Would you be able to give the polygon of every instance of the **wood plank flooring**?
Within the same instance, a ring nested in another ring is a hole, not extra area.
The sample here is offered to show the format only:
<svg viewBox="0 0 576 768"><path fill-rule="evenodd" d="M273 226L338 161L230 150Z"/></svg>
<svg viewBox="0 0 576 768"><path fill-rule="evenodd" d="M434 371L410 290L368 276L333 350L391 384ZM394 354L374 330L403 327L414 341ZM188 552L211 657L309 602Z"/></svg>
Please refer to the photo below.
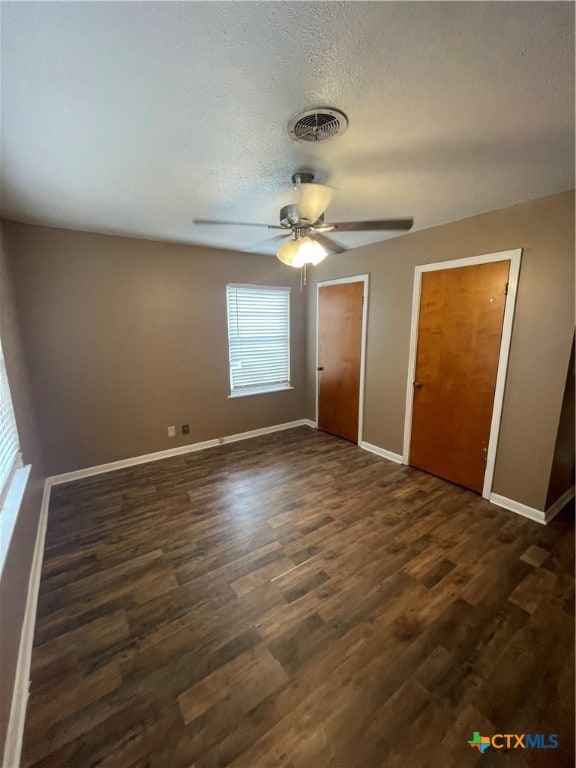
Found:
<svg viewBox="0 0 576 768"><path fill-rule="evenodd" d="M32 686L24 738L22 766L81 768L372 768L466 768L470 766L573 767L574 517L572 506L546 528L489 504L472 493L414 469L390 463L337 438L304 427L53 487L32 661ZM483 756L467 743L474 733L558 733L558 750L489 748Z"/></svg>

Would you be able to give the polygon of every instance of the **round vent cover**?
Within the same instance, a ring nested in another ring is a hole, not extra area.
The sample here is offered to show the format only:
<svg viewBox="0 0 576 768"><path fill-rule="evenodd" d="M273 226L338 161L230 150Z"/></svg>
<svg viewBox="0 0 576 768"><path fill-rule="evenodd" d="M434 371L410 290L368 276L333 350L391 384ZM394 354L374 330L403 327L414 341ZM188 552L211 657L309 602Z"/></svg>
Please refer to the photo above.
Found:
<svg viewBox="0 0 576 768"><path fill-rule="evenodd" d="M348 119L344 113L336 109L322 107L306 110L293 115L288 124L288 131L294 140L309 142L315 142L324 141L344 132L348 126Z"/></svg>

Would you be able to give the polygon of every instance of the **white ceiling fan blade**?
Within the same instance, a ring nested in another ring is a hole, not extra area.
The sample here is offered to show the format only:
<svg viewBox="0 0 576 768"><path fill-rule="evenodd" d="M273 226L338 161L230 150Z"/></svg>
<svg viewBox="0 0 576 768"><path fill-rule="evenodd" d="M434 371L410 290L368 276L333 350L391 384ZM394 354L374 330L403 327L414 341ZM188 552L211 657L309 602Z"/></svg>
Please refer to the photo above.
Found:
<svg viewBox="0 0 576 768"><path fill-rule="evenodd" d="M326 185L314 183L301 183L295 185L300 197L298 207L301 218L307 221L314 222L318 220L328 207L333 197L335 190L334 188Z"/></svg>

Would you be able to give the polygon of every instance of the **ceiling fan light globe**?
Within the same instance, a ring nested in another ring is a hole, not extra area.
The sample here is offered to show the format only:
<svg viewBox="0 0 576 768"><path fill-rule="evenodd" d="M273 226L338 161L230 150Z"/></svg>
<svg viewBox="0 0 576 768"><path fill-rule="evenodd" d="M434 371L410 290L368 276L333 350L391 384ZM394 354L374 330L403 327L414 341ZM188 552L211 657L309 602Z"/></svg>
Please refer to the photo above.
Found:
<svg viewBox="0 0 576 768"><path fill-rule="evenodd" d="M300 250L299 250L292 261L291 266L295 268L301 268L307 263L305 259L305 254Z"/></svg>
<svg viewBox="0 0 576 768"><path fill-rule="evenodd" d="M318 243L314 241L314 254L311 260L312 265L316 266L326 258L328 254L322 246Z"/></svg>
<svg viewBox="0 0 576 768"><path fill-rule="evenodd" d="M298 240L289 240L281 246L276 255L281 262L289 266L295 266L294 261L298 254L299 248Z"/></svg>
<svg viewBox="0 0 576 768"><path fill-rule="evenodd" d="M328 207L332 199L335 189L329 186L316 183L304 183L294 185L299 194L299 199L298 208L301 219L313 223L317 222Z"/></svg>
<svg viewBox="0 0 576 768"><path fill-rule="evenodd" d="M300 268L307 264L318 265L327 255L326 250L317 242L307 236L295 240L291 240L282 245L276 254L278 259L283 263L294 268Z"/></svg>
<svg viewBox="0 0 576 768"><path fill-rule="evenodd" d="M309 237L306 236L300 239L300 248L297 256L302 258L302 264L311 264L314 266L318 264L327 256L327 252L320 244Z"/></svg>

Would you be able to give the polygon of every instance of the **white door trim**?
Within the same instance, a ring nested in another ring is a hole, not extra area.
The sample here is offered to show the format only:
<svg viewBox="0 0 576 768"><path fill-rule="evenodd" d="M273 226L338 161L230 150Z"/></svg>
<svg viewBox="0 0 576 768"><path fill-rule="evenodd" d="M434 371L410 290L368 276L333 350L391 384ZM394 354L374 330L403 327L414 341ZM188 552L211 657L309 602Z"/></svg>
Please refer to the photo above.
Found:
<svg viewBox="0 0 576 768"><path fill-rule="evenodd" d="M410 339L410 346L406 398L403 456L403 463L409 464L410 442L412 425L413 387L415 372L421 289L422 274L426 272L463 267L506 260L510 261L508 287L503 322L501 343L487 456L487 462L482 494L484 498L489 499L492 488L507 369L522 252L522 248L518 249L424 265L415 267Z"/></svg>
<svg viewBox="0 0 576 768"><path fill-rule="evenodd" d="M364 402L365 376L366 344L367 336L367 322L369 291L369 274L364 274L355 276L324 281L317 283L316 308L316 345L315 374L316 384L315 403L316 425L318 425L318 365L319 327L319 290L321 287L340 284L362 282L364 283L363 290L362 336L361 341L360 376L359 405L358 432L358 444L361 445L363 434Z"/></svg>

